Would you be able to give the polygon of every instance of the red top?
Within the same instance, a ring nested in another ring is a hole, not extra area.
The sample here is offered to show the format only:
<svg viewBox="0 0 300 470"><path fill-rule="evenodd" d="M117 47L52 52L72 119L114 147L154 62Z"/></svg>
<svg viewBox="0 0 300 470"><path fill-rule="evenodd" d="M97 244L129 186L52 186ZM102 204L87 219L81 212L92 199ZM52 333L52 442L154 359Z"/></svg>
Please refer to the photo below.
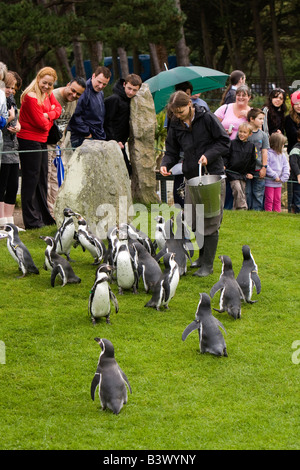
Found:
<svg viewBox="0 0 300 470"><path fill-rule="evenodd" d="M46 143L49 132L54 120L60 116L62 108L61 106L52 93L51 95L46 97L42 105L39 105L36 98L26 95L21 105L19 120L21 127L21 129L17 136L26 140L31 140L44 143ZM49 119L44 116L43 113L48 113ZM56 107L52 110L51 110L53 103Z"/></svg>

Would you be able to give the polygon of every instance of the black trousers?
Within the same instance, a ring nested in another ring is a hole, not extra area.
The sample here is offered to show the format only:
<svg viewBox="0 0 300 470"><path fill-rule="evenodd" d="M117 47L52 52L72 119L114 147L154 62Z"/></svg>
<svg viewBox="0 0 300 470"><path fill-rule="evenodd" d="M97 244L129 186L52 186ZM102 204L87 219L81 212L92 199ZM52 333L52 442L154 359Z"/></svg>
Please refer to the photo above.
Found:
<svg viewBox="0 0 300 470"><path fill-rule="evenodd" d="M18 185L19 163L2 163L0 171L0 202L4 202L8 204L14 205L16 201L16 197L18 189Z"/></svg>
<svg viewBox="0 0 300 470"><path fill-rule="evenodd" d="M21 191L21 198L23 221L26 229L38 228L47 225L56 224L50 213L47 204L47 188L48 166L48 159L47 144L19 138L18 137L22 178ZM28 151L23 154L22 151Z"/></svg>

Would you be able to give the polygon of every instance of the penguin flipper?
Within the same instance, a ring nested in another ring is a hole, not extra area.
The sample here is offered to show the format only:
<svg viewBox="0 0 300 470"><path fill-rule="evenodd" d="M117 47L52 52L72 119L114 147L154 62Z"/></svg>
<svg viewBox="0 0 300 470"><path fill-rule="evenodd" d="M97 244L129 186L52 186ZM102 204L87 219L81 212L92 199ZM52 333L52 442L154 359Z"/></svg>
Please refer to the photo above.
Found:
<svg viewBox="0 0 300 470"><path fill-rule="evenodd" d="M200 322L196 320L195 320L187 326L182 334L182 341L186 341L185 340L189 334L193 331L200 328Z"/></svg>
<svg viewBox="0 0 300 470"><path fill-rule="evenodd" d="M114 304L115 312L118 313L119 309L119 305L117 299L115 295L111 290L109 287L109 293L110 299L113 303Z"/></svg>
<svg viewBox="0 0 300 470"><path fill-rule="evenodd" d="M154 258L158 263L159 261L164 255L164 253L165 255L167 251L166 248L163 248L163 249L159 251L159 253L154 256Z"/></svg>
<svg viewBox="0 0 300 470"><path fill-rule="evenodd" d="M55 280L58 274L60 276L62 280L62 285L63 287L66 283L66 280L64 271L61 265L59 264L58 264L54 266L51 273L51 286L54 287L55 285Z"/></svg>
<svg viewBox="0 0 300 470"><path fill-rule="evenodd" d="M128 379L126 375L122 370L120 367L121 366L117 366L119 367L119 371L123 379L126 383L131 394L132 394L132 390Z"/></svg>
<svg viewBox="0 0 300 470"><path fill-rule="evenodd" d="M163 282L164 296L164 300L167 301L169 299L170 295L170 287L169 283L164 280Z"/></svg>
<svg viewBox="0 0 300 470"><path fill-rule="evenodd" d="M251 278L254 283L256 290L256 291L258 295L261 291L261 282L259 277L257 271L252 271L251 276Z"/></svg>
<svg viewBox="0 0 300 470"><path fill-rule="evenodd" d="M227 332L224 326L218 319L214 317L215 319L216 324L220 327L222 328L226 335L227 333Z"/></svg>
<svg viewBox="0 0 300 470"><path fill-rule="evenodd" d="M91 386L91 397L94 402L95 396L95 392L100 382L101 378L101 374L96 372L92 381Z"/></svg>
<svg viewBox="0 0 300 470"><path fill-rule="evenodd" d="M215 284L213 286L211 289L210 293L210 297L213 298L216 293L217 292L224 287L224 283L222 279L220 280Z"/></svg>

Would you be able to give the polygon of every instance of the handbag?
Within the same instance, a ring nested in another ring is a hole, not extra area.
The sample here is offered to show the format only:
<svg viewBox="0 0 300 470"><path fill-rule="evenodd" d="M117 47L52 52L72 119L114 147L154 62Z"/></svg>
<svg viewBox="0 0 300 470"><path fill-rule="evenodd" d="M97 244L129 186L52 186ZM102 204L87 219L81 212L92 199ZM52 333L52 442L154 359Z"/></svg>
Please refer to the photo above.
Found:
<svg viewBox="0 0 300 470"><path fill-rule="evenodd" d="M58 125L56 121L53 121L53 124L50 130L48 135L47 144L52 145L56 144L62 137L63 134Z"/></svg>

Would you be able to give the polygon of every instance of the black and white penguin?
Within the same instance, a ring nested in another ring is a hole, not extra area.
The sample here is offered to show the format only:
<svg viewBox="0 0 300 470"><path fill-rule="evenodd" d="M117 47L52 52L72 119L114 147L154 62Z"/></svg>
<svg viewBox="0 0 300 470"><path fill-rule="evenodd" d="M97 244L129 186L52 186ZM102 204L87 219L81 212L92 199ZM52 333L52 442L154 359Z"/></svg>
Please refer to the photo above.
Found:
<svg viewBox="0 0 300 470"><path fill-rule="evenodd" d="M240 271L236 279L242 290L246 301L251 304L257 302L257 300L251 300L253 292L253 287L255 286L257 294L261 293L261 282L258 273L258 268L250 249L251 248L247 245L242 246L243 259L243 263Z"/></svg>
<svg viewBox="0 0 300 470"><path fill-rule="evenodd" d="M123 405L127 403L127 391L126 384L131 394L133 392L127 377L118 364L114 355L114 346L109 340L105 339L95 338L95 341L101 346L101 351L95 375L91 384L91 397L94 402L96 389L99 385L99 396L101 405L103 410L109 408L114 414L118 414L122 410Z"/></svg>
<svg viewBox="0 0 300 470"><path fill-rule="evenodd" d="M236 319L241 318L241 300L245 300L244 295L238 283L235 278L231 260L229 256L223 255L218 256L222 263L222 270L219 281L211 288L210 295L213 298L216 292L220 290L220 302L219 300L220 309L213 308L220 313L227 311L229 315Z"/></svg>
<svg viewBox="0 0 300 470"><path fill-rule="evenodd" d="M39 270L36 266L28 249L24 243L20 240L19 234L18 227L11 223L5 225L4 231L7 235L7 248L13 259L17 261L19 268L22 272L22 277L29 273L39 274Z"/></svg>
<svg viewBox="0 0 300 470"><path fill-rule="evenodd" d="M128 239L129 240L136 241L136 240L140 242L147 250L153 257L155 254L155 249L152 241L149 236L140 230L139 230L131 224L123 223L122 223L119 228L119 232L124 233Z"/></svg>
<svg viewBox="0 0 300 470"><path fill-rule="evenodd" d="M166 232L167 236L165 246L155 257L155 260L158 261L163 257L165 253L175 253L175 259L177 263L179 268L180 276L186 275L187 270L187 262L188 258L191 262L191 257L189 251L190 244L188 240L183 236L184 232L182 225L179 225L175 235L173 230L174 224L174 216L166 222Z"/></svg>
<svg viewBox="0 0 300 470"><path fill-rule="evenodd" d="M54 287L55 285L55 280L58 275L61 277L63 287L68 283L71 284L77 284L81 282L81 280L74 272L69 262L64 258L56 252L56 244L54 238L49 236L39 236L46 242L47 246L45 252L45 260L44 269L51 271L51 286Z"/></svg>
<svg viewBox="0 0 300 470"><path fill-rule="evenodd" d="M107 234L107 238L108 246L104 255L104 260L103 258L104 263L107 263L113 267L114 267L114 260L116 253L119 241L118 236L118 227L115 225L108 230Z"/></svg>
<svg viewBox="0 0 300 470"><path fill-rule="evenodd" d="M119 294L122 295L126 289L127 290L132 289L134 294L138 294L138 264L137 253L135 247L130 251L127 238L119 241L116 252L114 260L115 271L116 275L116 280L119 290Z"/></svg>
<svg viewBox="0 0 300 470"><path fill-rule="evenodd" d="M106 323L110 323L111 304L109 303L112 301L114 305L116 314L119 310L117 298L111 290L109 284L112 267L107 264L101 264L97 270L94 284L89 295L88 310L91 316L93 324L95 324L97 319L104 317L106 318Z"/></svg>
<svg viewBox="0 0 300 470"><path fill-rule="evenodd" d="M156 222L155 232L154 236L155 242L155 246L159 251L164 249L167 237L165 227L165 220L163 216L159 215L154 218Z"/></svg>
<svg viewBox="0 0 300 470"><path fill-rule="evenodd" d="M151 307L155 308L159 310L161 305L167 308L170 301L174 296L180 279L179 269L175 257L174 253L166 253L163 258L165 269L161 276L161 278L153 289L153 293L152 297L145 305L145 307Z"/></svg>
<svg viewBox="0 0 300 470"><path fill-rule="evenodd" d="M68 261L72 261L70 258L70 252L72 247L74 243L74 237L76 229L74 223L73 216L78 215L74 211L69 208L65 208L63 212L64 218L62 224L59 228L54 237L56 244L56 250L58 254L64 254L67 258Z"/></svg>
<svg viewBox="0 0 300 470"><path fill-rule="evenodd" d="M93 265L100 264L106 252L106 248L104 242L95 235L89 231L87 223L85 219L79 214L77 215L78 223L78 229L75 235L76 243L75 241L74 247L78 247L78 243L82 247L83 251L88 250L94 259Z"/></svg>
<svg viewBox="0 0 300 470"><path fill-rule="evenodd" d="M144 284L144 288L146 292L152 291L157 283L161 278L162 272L160 267L157 261L151 255L143 245L137 242L131 244L131 246L134 246L137 252L138 262L138 274L142 279Z"/></svg>
<svg viewBox="0 0 300 470"><path fill-rule="evenodd" d="M212 315L209 295L205 293L200 293L200 300L198 304L195 316L195 320L189 325L185 329L182 335L183 342L191 332L198 329L199 339L200 353L208 353L219 356L228 356L225 341L219 327L221 327L227 335L224 325L216 318Z"/></svg>

